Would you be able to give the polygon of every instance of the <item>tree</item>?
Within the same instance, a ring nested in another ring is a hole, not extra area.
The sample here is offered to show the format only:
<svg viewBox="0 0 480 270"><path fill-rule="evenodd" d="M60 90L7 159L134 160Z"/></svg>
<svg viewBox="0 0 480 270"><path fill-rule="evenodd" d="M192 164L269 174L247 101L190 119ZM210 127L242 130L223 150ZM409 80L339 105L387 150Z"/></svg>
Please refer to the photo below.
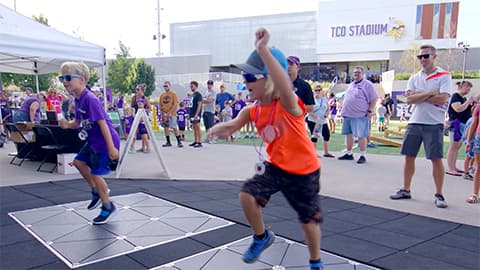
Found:
<svg viewBox="0 0 480 270"><path fill-rule="evenodd" d="M40 13L38 16L34 15L32 15L32 18L36 21L40 23L50 27L50 25L48 23L48 18L47 18L42 14Z"/></svg>
<svg viewBox="0 0 480 270"><path fill-rule="evenodd" d="M419 50L419 46L414 45L407 49L402 53L399 63L400 72L408 72L415 73L420 67L418 59L416 57L417 53Z"/></svg>
<svg viewBox="0 0 480 270"><path fill-rule="evenodd" d="M119 42L120 51L118 51L116 55L116 59L112 60L109 60L108 69L107 85L111 88L116 92L127 93L131 92L128 84L126 79L128 75L130 67L133 64L134 60L129 58L130 57L129 48L120 41Z"/></svg>
<svg viewBox="0 0 480 270"><path fill-rule="evenodd" d="M99 76L98 74L95 70L91 70L89 79L87 83L87 85L91 87L95 86L95 85L98 81L99 80Z"/></svg>
<svg viewBox="0 0 480 270"><path fill-rule="evenodd" d="M147 87L145 91L145 96L150 96L155 89L155 72L153 67L145 63L144 59L136 59L134 64L131 65L127 79L128 84L133 93L133 91L138 84L146 83Z"/></svg>

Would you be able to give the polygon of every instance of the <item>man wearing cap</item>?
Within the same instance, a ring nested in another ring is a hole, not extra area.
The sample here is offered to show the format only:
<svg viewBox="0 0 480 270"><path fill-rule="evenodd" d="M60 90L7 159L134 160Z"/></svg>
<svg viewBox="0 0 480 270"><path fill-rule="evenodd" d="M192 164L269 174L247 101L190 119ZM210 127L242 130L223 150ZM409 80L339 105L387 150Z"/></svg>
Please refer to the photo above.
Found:
<svg viewBox="0 0 480 270"><path fill-rule="evenodd" d="M216 94L213 88L214 84L213 80L208 80L207 83L207 91L202 101L203 105L203 120L205 127L206 133L213 126L214 122L215 110L215 106Z"/></svg>
<svg viewBox="0 0 480 270"><path fill-rule="evenodd" d="M299 77L298 72L300 69L300 61L298 57L294 56L290 56L287 58L288 62L288 74L294 86L294 90L297 95L302 101L306 107L307 113L312 113L315 103L313 93L310 85L305 81Z"/></svg>
<svg viewBox="0 0 480 270"><path fill-rule="evenodd" d="M165 81L163 86L164 92L160 96L159 100L160 108L162 115L162 127L164 127L164 131L166 139L166 143L161 146L168 147L172 146L170 139L170 129L173 129L175 135L177 140L177 146L181 148L183 146L180 140L177 123L177 118L176 113L178 109L179 100L176 92L170 89L171 85L169 81Z"/></svg>

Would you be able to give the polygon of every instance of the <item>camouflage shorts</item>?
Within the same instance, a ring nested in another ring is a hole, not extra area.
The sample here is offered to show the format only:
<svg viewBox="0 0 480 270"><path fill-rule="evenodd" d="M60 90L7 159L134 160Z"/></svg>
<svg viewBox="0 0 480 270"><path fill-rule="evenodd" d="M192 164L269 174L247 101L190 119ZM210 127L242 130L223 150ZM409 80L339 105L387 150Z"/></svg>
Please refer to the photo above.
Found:
<svg viewBox="0 0 480 270"><path fill-rule="evenodd" d="M252 195L260 206L265 207L272 195L277 192L281 191L291 206L297 213L300 222L307 223L313 220L321 223L322 219L319 196L320 180L320 170L317 170L312 173L304 175L296 175L288 173L268 162L265 162L265 173L262 175L256 175L249 179L242 187L242 191Z"/></svg>

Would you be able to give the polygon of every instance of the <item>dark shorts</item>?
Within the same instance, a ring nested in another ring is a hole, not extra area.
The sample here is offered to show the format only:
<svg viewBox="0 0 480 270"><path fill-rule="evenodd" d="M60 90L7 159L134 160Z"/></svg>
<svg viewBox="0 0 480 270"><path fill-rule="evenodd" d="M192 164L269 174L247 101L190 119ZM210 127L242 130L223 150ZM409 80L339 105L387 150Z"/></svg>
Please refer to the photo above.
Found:
<svg viewBox="0 0 480 270"><path fill-rule="evenodd" d="M140 123L138 126L138 130L139 134L146 134L148 133L146 127L144 123Z"/></svg>
<svg viewBox="0 0 480 270"><path fill-rule="evenodd" d="M108 153L96 153L90 150L88 143L86 143L81 149L75 158L77 160L85 162L91 170L91 174L96 175L105 175L110 173L110 166L109 168L110 161Z"/></svg>
<svg viewBox="0 0 480 270"><path fill-rule="evenodd" d="M403 155L416 157L420 149L421 144L423 142L425 153L427 159L439 159L443 158L443 137L444 125L442 124L433 125L415 124L408 124L406 129L402 146L401 150L401 154Z"/></svg>
<svg viewBox="0 0 480 270"><path fill-rule="evenodd" d="M297 213L299 221L306 224L312 220L318 222L322 221L319 195L320 183L320 169L314 172L306 175L296 175L288 173L270 163L264 162L266 168L264 175L256 175L246 181L242 188L242 192L252 195L260 206L265 207L272 195L277 192L281 191L291 206Z"/></svg>
<svg viewBox="0 0 480 270"><path fill-rule="evenodd" d="M212 126L213 128L214 123L214 119L215 117L214 113L208 112L204 112L203 115L203 119L206 131L207 130L209 130Z"/></svg>
<svg viewBox="0 0 480 270"><path fill-rule="evenodd" d="M186 127L185 126L181 126L179 125L178 127L180 131L185 131Z"/></svg>
<svg viewBox="0 0 480 270"><path fill-rule="evenodd" d="M320 129L321 127L321 133L324 141L327 142L330 140L330 131L328 125L329 124L321 124ZM316 123L311 121L307 120L307 125L311 135L316 135L313 133L315 133L314 131Z"/></svg>

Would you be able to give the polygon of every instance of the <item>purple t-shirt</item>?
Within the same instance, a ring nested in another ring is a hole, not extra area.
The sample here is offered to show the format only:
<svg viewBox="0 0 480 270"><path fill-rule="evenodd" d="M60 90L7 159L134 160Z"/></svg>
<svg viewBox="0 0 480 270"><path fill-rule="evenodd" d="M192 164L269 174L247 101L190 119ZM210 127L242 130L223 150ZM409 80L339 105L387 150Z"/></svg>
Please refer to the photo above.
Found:
<svg viewBox="0 0 480 270"><path fill-rule="evenodd" d="M92 92L85 88L79 97L75 99L75 118L80 124L80 128L86 130L88 134L87 142L89 143L90 150L96 153L108 153L108 149L97 121L101 120L105 120L109 129L114 145L118 149L120 149L120 142L118 134L114 128L110 119L99 100Z"/></svg>
<svg viewBox="0 0 480 270"><path fill-rule="evenodd" d="M344 96L342 109L341 112L342 117L357 118L365 116L370 107L370 102L378 98L377 94L372 83L367 80L363 79L357 82L352 82L349 86Z"/></svg>
<svg viewBox="0 0 480 270"><path fill-rule="evenodd" d="M241 110L246 106L246 102L242 99L235 101L234 105L233 103L232 114L232 119L235 119Z"/></svg>
<svg viewBox="0 0 480 270"><path fill-rule="evenodd" d="M186 125L186 121L189 113L188 113L187 109L183 108L183 109L181 108L176 112L177 116L177 125L180 127L185 127Z"/></svg>
<svg viewBox="0 0 480 270"><path fill-rule="evenodd" d="M330 98L328 102L329 102L329 104L336 104L333 106L331 105L330 108L330 114L332 115L336 115L337 113L337 108L336 103L337 105L337 100L334 96L333 98Z"/></svg>
<svg viewBox="0 0 480 270"><path fill-rule="evenodd" d="M123 109L123 104L124 102L123 97L119 97L121 98L118 98L117 103L117 108L121 109L122 107Z"/></svg>
<svg viewBox="0 0 480 270"><path fill-rule="evenodd" d="M125 116L123 120L124 120L125 128L126 132L129 133L130 133L130 129L131 130L134 119L134 116L132 115L128 116Z"/></svg>
<svg viewBox="0 0 480 270"><path fill-rule="evenodd" d="M36 97L30 97L24 101L23 102L19 111L21 111L25 113L30 117L30 107L32 103L37 102L38 102L39 106L35 113L34 120L30 119L30 122L39 122L40 120L40 104L41 104L40 100Z"/></svg>

